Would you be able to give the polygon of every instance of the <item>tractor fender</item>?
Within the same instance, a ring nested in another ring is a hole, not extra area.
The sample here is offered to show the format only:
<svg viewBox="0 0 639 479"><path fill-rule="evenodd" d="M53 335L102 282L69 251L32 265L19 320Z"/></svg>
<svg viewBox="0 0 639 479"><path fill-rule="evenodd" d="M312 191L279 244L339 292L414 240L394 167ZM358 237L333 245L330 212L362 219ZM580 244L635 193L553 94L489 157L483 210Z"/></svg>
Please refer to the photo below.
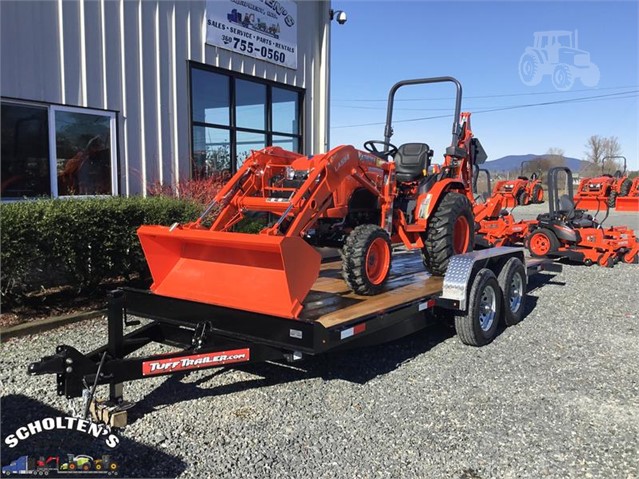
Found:
<svg viewBox="0 0 639 479"><path fill-rule="evenodd" d="M527 54L533 55L537 57L540 63L542 64L547 62L547 57L546 59L542 53L544 53L543 49L542 51L541 51L533 47L529 46L525 48L524 55Z"/></svg>
<svg viewBox="0 0 639 479"><path fill-rule="evenodd" d="M463 183L456 179L446 178L436 182L427 193L418 196L415 214L416 219L426 222L441 200L445 192L452 190L466 191L465 190Z"/></svg>

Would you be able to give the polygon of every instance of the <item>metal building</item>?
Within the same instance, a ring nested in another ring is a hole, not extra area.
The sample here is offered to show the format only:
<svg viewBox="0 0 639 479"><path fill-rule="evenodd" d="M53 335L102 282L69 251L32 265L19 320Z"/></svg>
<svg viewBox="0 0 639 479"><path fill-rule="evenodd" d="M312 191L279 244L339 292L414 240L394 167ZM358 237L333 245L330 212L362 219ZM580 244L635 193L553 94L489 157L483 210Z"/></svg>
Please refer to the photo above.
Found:
<svg viewBox="0 0 639 479"><path fill-rule="evenodd" d="M326 151L328 143L328 100L330 1L244 0L101 0L5 1L0 2L2 127L2 199L73 195L144 194L155 184L175 185L178 180L199 175L231 174L252 150L273 144L308 154Z"/></svg>

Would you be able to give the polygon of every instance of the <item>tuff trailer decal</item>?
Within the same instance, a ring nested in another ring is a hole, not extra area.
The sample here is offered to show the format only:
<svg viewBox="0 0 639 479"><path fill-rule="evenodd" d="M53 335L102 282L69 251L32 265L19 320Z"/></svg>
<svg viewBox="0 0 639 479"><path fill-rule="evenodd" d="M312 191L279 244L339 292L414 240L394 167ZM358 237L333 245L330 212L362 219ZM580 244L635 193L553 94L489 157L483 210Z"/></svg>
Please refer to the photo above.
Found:
<svg viewBox="0 0 639 479"><path fill-rule="evenodd" d="M212 367L241 362L246 362L250 360L250 348L213 352L209 353L152 360L146 361L142 363L142 375L146 376L178 372L179 371Z"/></svg>

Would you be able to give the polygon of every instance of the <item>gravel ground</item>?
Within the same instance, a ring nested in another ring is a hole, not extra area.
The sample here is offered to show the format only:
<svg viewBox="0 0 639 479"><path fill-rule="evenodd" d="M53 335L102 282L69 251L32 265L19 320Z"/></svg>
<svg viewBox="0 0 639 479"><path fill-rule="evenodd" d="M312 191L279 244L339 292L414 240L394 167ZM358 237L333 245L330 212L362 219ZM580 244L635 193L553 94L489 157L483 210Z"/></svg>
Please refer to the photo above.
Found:
<svg viewBox="0 0 639 479"><path fill-rule="evenodd" d="M637 479L639 470L639 311L636 305L639 265L618 264L612 269L565 264L562 274L535 276L528 299L529 312L522 324L506 329L488 346L473 349L460 343L452 330L441 324L390 344L307 359L298 370L267 363L233 370L196 372L182 378L154 378L125 385L125 398L139 403L130 411L131 424L119 434L123 443L111 455L120 462L122 477L327 477L447 478L462 479L495 478L585 478ZM54 351L57 344L74 344L85 352L105 342L106 321L99 318L38 335L14 339L2 345L2 437L32 420L67 413L67 401L56 396L54 376L27 377L26 364ZM46 454L53 450L98 455L105 452L103 445L89 442L83 434L48 436L43 432L12 449L2 444L2 465L22 454ZM160 352L154 345L143 352Z"/></svg>

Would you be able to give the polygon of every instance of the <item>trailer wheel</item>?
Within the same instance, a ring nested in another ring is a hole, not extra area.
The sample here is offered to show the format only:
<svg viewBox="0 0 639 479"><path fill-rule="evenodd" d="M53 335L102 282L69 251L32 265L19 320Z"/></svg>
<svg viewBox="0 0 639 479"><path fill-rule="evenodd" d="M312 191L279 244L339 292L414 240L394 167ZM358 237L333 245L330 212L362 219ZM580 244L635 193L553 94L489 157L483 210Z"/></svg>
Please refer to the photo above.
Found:
<svg viewBox="0 0 639 479"><path fill-rule="evenodd" d="M349 288L357 294L366 295L375 295L381 291L391 269L391 244L387 232L377 225L368 224L358 226L350 233L341 251L343 264L342 275Z"/></svg>
<svg viewBox="0 0 639 479"><path fill-rule="evenodd" d="M472 346L481 346L487 344L493 340L496 334L499 323L502 305L502 295L498 281L493 272L486 268L482 268L475 277L470 292L467 307L467 314L455 316L455 328L458 336L463 343Z"/></svg>
<svg viewBox="0 0 639 479"><path fill-rule="evenodd" d="M555 234L547 228L541 228L534 231L527 237L526 244L532 256L537 258L545 256L556 251L559 247L559 242Z"/></svg>
<svg viewBox="0 0 639 479"><path fill-rule="evenodd" d="M543 203L544 199L544 197L543 188L539 185L535 185L533 188L532 195L533 203L539 204Z"/></svg>
<svg viewBox="0 0 639 479"><path fill-rule="evenodd" d="M525 269L523 263L517 258L510 258L505 264L498 276L498 282L502 292L503 300L504 322L506 326L511 326L520 322L524 316L526 292L527 286Z"/></svg>
<svg viewBox="0 0 639 479"><path fill-rule="evenodd" d="M425 267L434 275L444 275L446 271L450 257L454 255L472 251L474 247L474 219L470 202L466 196L455 192L446 192L428 221L428 225L424 237L425 246L422 250L422 257Z"/></svg>

